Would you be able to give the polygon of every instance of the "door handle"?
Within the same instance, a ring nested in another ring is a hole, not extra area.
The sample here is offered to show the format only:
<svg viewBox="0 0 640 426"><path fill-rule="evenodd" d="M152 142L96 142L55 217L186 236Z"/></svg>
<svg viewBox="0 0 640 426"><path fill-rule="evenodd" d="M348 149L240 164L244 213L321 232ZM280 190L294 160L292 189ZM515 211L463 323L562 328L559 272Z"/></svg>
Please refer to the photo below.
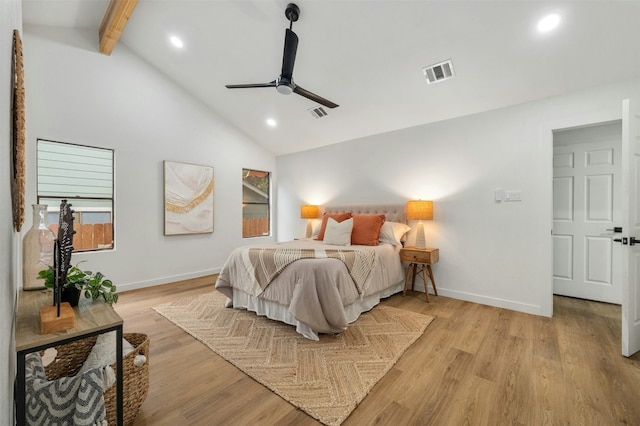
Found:
<svg viewBox="0 0 640 426"><path fill-rule="evenodd" d="M640 240L638 240L634 237L630 237L629 244L631 246L635 245L636 243L640 243Z"/></svg>
<svg viewBox="0 0 640 426"><path fill-rule="evenodd" d="M628 238L626 237L622 237L624 238L617 238L612 240L615 242L620 242L624 245L627 245L628 243ZM640 241L634 239L634 245L636 242L640 242Z"/></svg>
<svg viewBox="0 0 640 426"><path fill-rule="evenodd" d="M606 231L610 231L616 233L621 233L622 231L622 227L613 227L615 228L606 229Z"/></svg>

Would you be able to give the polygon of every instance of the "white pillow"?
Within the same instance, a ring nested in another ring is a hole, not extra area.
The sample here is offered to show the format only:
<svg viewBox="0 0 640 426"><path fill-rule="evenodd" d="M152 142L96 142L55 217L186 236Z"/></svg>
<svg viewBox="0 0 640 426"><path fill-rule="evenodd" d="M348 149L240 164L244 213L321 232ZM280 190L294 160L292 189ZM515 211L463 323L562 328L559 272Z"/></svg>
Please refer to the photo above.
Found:
<svg viewBox="0 0 640 426"><path fill-rule="evenodd" d="M383 244L385 243L393 245L401 245L402 237L411 229L408 225L401 223L395 222L385 221L382 226L380 232L379 241Z"/></svg>
<svg viewBox="0 0 640 426"><path fill-rule="evenodd" d="M351 245L351 234L353 226L353 218L347 219L339 223L334 218L328 218L323 241L325 244L340 245L347 246Z"/></svg>
<svg viewBox="0 0 640 426"><path fill-rule="evenodd" d="M80 370L79 373L82 373L92 369L114 364L116 361L116 332L112 330L112 332L100 334L93 348ZM123 350L123 357L135 349L130 343L123 338L122 346Z"/></svg>

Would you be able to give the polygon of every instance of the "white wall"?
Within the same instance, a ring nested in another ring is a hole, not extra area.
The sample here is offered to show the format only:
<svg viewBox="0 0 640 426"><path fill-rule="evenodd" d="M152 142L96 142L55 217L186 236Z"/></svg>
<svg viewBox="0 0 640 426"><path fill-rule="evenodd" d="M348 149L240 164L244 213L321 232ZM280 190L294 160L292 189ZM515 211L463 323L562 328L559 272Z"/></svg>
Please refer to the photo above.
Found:
<svg viewBox="0 0 640 426"><path fill-rule="evenodd" d="M119 291L178 280L218 272L232 249L246 242L242 237L241 168L246 167L275 172L275 157L233 128L120 43L110 57L99 53L96 32L54 28L25 26L25 58L26 64L28 168L27 203L36 203L35 151L37 138L115 149L115 251L73 254L72 263L87 259L84 267L102 272L117 284ZM163 237L163 159L214 166L214 234Z"/></svg>
<svg viewBox="0 0 640 426"><path fill-rule="evenodd" d="M305 203L332 205L355 203L403 203L410 199L434 199L434 220L425 222L427 245L440 247L440 262L433 267L440 295L548 316L552 314L552 263L550 234L552 229L552 129L621 118L621 99L638 93L640 81L635 80L560 97L364 138L309 151L278 157L278 239L285 240L303 234L305 223L299 217L299 205ZM496 188L522 191L522 201L496 203L493 196Z"/></svg>
<svg viewBox="0 0 640 426"><path fill-rule="evenodd" d="M0 0L0 177L0 253L0 343L0 411L0 425L9 425L14 423L13 390L16 364L14 336L14 316L17 287L17 278L15 248L17 244L19 235L13 229L9 163L11 144L10 122L11 118L11 66L13 30L18 29L22 36L21 0Z"/></svg>

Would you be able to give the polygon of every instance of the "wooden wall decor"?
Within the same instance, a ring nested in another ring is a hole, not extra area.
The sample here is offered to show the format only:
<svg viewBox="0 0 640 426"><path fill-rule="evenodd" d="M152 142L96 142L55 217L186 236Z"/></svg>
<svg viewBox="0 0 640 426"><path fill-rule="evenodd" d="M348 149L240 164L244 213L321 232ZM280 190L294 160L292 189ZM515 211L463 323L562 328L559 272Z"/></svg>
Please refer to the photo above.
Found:
<svg viewBox="0 0 640 426"><path fill-rule="evenodd" d="M24 222L25 206L25 105L24 72L22 43L18 29L13 31L13 38L11 104L12 112L11 132L12 142L11 157L10 159L13 220L15 230L19 233Z"/></svg>

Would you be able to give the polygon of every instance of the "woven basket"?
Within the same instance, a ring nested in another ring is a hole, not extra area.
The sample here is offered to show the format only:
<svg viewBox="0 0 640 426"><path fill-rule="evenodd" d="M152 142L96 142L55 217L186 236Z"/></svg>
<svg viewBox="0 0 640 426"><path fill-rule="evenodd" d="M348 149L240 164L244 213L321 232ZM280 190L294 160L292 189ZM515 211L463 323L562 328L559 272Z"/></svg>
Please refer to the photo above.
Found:
<svg viewBox="0 0 640 426"><path fill-rule="evenodd" d="M123 358L123 382L124 386L123 401L124 425L132 424L138 412L148 393L149 385L149 339L145 334L135 333L124 333L124 337L135 349ZM53 380L63 377L70 377L77 374L90 353L98 337L95 336L55 347L57 354L55 360L44 368L48 379ZM108 425L115 425L117 408L116 393L116 383L104 393ZM137 354L143 354L147 359L143 366L138 367L132 364ZM111 366L117 374L116 363Z"/></svg>

